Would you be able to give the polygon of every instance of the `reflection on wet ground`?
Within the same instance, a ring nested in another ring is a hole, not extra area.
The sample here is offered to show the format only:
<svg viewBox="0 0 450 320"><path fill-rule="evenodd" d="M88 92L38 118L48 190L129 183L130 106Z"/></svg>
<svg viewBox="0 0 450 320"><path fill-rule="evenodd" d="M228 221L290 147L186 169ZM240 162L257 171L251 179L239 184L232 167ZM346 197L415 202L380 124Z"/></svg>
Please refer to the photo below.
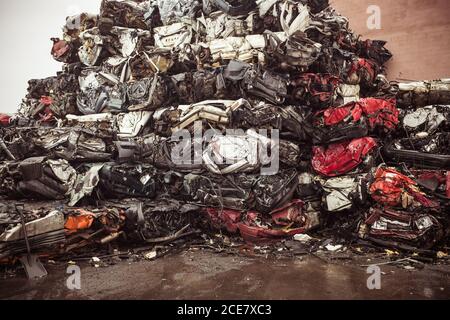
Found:
<svg viewBox="0 0 450 320"><path fill-rule="evenodd" d="M206 252L187 252L176 256L170 256L154 261L124 262L105 268L95 268L89 265L82 265L81 290L71 292L66 286L67 273L63 265L49 267L49 276L45 279L34 282L29 282L19 275L14 279L0 280L0 298L5 299L192 299L313 299L450 299L450 267L430 265L420 270L409 271L391 266L381 266L381 290L369 290L367 287L368 271L355 262L350 264L330 263L312 256L282 260L220 255Z"/></svg>

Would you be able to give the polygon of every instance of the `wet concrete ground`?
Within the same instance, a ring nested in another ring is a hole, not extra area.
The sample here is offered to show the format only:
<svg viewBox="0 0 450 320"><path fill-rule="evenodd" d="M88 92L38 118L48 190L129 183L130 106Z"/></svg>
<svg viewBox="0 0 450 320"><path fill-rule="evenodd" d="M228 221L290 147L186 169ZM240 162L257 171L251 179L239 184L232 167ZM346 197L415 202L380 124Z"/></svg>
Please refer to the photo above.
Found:
<svg viewBox="0 0 450 320"><path fill-rule="evenodd" d="M428 265L422 269L411 271L392 266L382 266L381 290L368 290L367 285L367 269L361 266L360 261L330 263L313 256L304 256L291 259L269 259L215 254L201 251L169 256L154 261L124 262L104 268L95 268L88 264L81 265L81 290L75 291L68 290L66 284L66 266L62 265L49 266L48 270L50 274L47 278L33 282L28 282L22 274L13 279L0 280L0 299L135 299L232 299L252 300L257 299L428 299L450 299L450 266Z"/></svg>

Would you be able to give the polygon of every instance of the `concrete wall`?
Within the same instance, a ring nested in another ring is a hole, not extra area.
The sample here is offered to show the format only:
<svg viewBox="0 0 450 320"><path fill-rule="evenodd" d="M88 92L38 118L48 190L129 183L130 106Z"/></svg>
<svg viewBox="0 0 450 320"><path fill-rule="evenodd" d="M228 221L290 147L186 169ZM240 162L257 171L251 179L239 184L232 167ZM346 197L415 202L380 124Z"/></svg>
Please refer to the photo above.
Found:
<svg viewBox="0 0 450 320"><path fill-rule="evenodd" d="M429 80L450 77L450 0L330 0L331 5L340 13L349 18L351 27L356 33L360 34L365 38L385 40L389 42L387 46L393 53L395 58L388 64L388 77L392 80L404 79L409 80ZM368 30L367 21L369 17L367 10L370 5L378 5L381 10L381 30Z"/></svg>

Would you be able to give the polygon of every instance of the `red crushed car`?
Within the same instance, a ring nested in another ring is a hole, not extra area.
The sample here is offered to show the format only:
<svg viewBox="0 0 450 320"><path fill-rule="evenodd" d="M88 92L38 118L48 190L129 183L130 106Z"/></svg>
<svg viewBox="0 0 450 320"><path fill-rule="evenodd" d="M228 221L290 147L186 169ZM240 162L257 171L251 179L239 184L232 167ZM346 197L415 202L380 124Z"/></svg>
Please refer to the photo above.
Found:
<svg viewBox="0 0 450 320"><path fill-rule="evenodd" d="M313 152L312 165L315 171L325 176L332 177L343 175L350 172L358 167L374 150L378 145L376 139L369 137L365 137L363 138L355 139L349 142L347 141L341 143L333 144L327 147L319 146L313 148Z"/></svg>
<svg viewBox="0 0 450 320"><path fill-rule="evenodd" d="M439 208L439 203L431 199L419 189L417 182L410 178L393 169L381 167L376 170L374 181L371 185L369 190L372 198L377 202L386 206L407 208L414 205L420 205L427 208Z"/></svg>
<svg viewBox="0 0 450 320"><path fill-rule="evenodd" d="M343 106L335 108L329 108L323 112L323 122L325 126L334 126L347 121L356 122L354 123L361 121L364 116L367 120L369 127L373 130L377 127L381 127L386 131L391 131L396 129L399 123L399 110L397 109L395 100L388 100L372 98L366 98L356 102L352 102Z"/></svg>
<svg viewBox="0 0 450 320"><path fill-rule="evenodd" d="M217 229L223 229L235 234L239 232L245 241L250 243L270 241L293 236L297 234L304 233L317 226L319 222L318 217L308 214L304 210L304 202L300 200L295 200L268 214L268 216L255 211L251 211L244 213L234 210L210 208L206 209L206 213L210 219L212 226Z"/></svg>

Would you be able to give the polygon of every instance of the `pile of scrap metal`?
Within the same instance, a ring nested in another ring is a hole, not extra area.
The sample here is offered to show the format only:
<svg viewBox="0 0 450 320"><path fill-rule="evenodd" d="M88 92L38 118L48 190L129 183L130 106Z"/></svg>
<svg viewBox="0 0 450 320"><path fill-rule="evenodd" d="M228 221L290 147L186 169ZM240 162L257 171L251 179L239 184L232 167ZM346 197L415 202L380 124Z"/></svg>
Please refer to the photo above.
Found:
<svg viewBox="0 0 450 320"><path fill-rule="evenodd" d="M448 80L411 83L389 83L385 76L385 64L392 56L384 41L362 40L350 30L348 20L329 6L328 0L182 0L103 0L99 16L85 13L67 18L62 38L53 38L52 56L65 66L55 77L29 81L28 93L16 115L0 115L0 196L5 200L0 217L0 261L10 260L30 252L51 256L122 241L128 244L165 243L216 230L239 235L247 242L274 241L320 229L338 216L355 220L354 235L384 246L403 248L431 248L448 239L450 182L450 84ZM61 201L52 210L33 205L37 201ZM26 201L25 209L13 204ZM264 157L254 150L266 150ZM187 151L190 157L177 157Z"/></svg>

